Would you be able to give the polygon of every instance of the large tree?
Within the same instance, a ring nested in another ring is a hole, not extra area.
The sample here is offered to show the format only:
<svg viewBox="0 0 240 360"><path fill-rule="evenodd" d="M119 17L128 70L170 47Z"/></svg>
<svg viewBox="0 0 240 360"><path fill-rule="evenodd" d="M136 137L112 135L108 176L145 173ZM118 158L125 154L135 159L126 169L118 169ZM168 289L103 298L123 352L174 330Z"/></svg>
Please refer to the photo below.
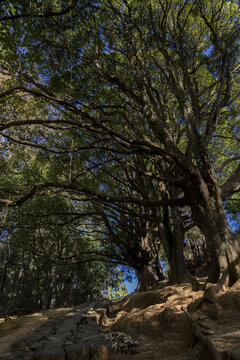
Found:
<svg viewBox="0 0 240 360"><path fill-rule="evenodd" d="M18 5L3 3L5 13L1 18L3 29L3 51L2 72L8 76L2 91L1 97L6 105L6 96L13 96L10 105L4 107L5 114L0 128L2 136L14 138L24 126L29 130L36 124L34 135L29 135L28 142L33 143L43 136L42 128L52 128L47 137L47 151L55 151L61 147L61 137L64 131L72 131L77 142L76 153L81 154L88 148L88 157L97 158L98 151L121 154L123 159L137 153L146 156L150 154L170 166L161 167L162 180L168 188L172 186L178 191L167 191L170 196L146 201L132 198L128 200L146 205L190 207L194 221L205 236L210 260L209 281L221 284L231 284L239 278L239 245L233 235L225 214L223 202L240 189L240 167L236 153L239 132L237 107L239 103L239 7L236 1L178 0L170 1L125 1L107 0L98 2L73 2L65 7L62 1L48 1L27 7L24 1ZM26 195L17 200L13 198L0 200L10 206L25 201L42 189L55 188L84 193L105 201L117 201L122 199L110 198L102 186L94 191L78 177L42 183L26 191ZM221 147L225 129L229 134L222 157L222 163L216 167L212 161ZM34 98L34 107L26 114L26 110L16 109L16 101L27 101L26 94ZM231 163L231 173L222 185L224 166L227 162ZM59 141L53 140L53 133ZM11 45L7 42L11 36Z"/></svg>

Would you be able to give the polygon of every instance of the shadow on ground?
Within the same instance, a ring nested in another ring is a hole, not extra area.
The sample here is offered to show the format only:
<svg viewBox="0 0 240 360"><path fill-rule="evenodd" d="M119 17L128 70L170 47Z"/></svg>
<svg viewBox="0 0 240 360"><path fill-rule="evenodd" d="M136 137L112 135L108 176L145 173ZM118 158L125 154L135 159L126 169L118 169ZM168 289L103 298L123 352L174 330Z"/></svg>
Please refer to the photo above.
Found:
<svg viewBox="0 0 240 360"><path fill-rule="evenodd" d="M98 324L105 312L107 304L89 303L91 304L83 304L73 309L62 316L46 321L42 320L44 323L33 330L28 336L22 337L12 342L10 347L8 347L8 352L0 355L0 360L18 360L22 359L31 360L73 360L77 359L86 360L105 360L109 358L111 351L111 346L104 340L103 336L99 334L98 328ZM33 315L28 317L32 322ZM19 324L21 319L17 319Z"/></svg>
<svg viewBox="0 0 240 360"><path fill-rule="evenodd" d="M214 359L229 360L240 360L240 283L217 296L217 301L212 302L205 298L203 291L192 291L191 285L186 284L167 286L157 290L132 294L121 300L111 302L83 304L72 309L56 310L48 314L33 314L17 319L10 320L0 325L0 335L5 326L5 333L0 338L0 345L8 341L8 353L0 356L0 360L18 360L22 359L41 360L129 360L210 360ZM99 332L99 325L102 333L113 334L117 332L122 332L130 336L133 341L137 340L140 345L127 348L127 353L112 353L111 348L112 344L105 342L103 337ZM208 344L213 346L217 354L215 359ZM196 329L201 332L202 340L196 334ZM9 336L14 336L9 341Z"/></svg>

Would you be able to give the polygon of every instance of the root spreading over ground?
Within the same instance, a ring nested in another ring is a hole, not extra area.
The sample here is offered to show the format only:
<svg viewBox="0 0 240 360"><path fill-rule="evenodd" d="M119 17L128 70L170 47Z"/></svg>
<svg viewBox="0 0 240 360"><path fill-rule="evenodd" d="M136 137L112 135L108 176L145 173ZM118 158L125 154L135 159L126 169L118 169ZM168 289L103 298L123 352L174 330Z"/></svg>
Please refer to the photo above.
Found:
<svg viewBox="0 0 240 360"><path fill-rule="evenodd" d="M104 334L106 339L112 339L113 350L117 350L111 354L109 360L194 360L240 360L240 281L231 288L217 295L216 300L213 302L204 297L204 291L192 291L191 285L187 284L168 286L159 289L141 293L135 293L124 298L110 303L106 312L98 321L100 326L99 331ZM0 320L0 353L9 351L13 343L32 332L41 324L54 318L64 315L72 309L58 309L42 313L20 316ZM125 342L126 346L121 346L121 342Z"/></svg>

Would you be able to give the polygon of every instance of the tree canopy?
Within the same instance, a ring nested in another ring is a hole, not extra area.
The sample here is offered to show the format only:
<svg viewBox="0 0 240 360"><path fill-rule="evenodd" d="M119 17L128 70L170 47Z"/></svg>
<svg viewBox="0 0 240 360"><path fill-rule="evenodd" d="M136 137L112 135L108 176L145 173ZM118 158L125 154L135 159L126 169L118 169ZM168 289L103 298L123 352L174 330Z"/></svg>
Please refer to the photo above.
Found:
<svg viewBox="0 0 240 360"><path fill-rule="evenodd" d="M37 245L47 241L47 253L51 261L105 261L114 265L128 265L136 270L142 289L152 288L164 276L161 268L162 260L170 265L170 278L172 282L190 281L197 287L196 281L187 269L184 251L191 229L199 234L199 244L206 249L204 257L208 264L208 281L222 286L232 284L239 279L239 242L228 222L226 212L238 212L240 181L239 130L239 19L240 11L238 1L179 0L141 1L126 0L80 1L47 0L30 2L23 1L1 2L1 30L1 117L0 122L2 172L0 193L3 217L3 246L10 233L29 242L32 231ZM57 247L62 236L67 250L61 255ZM25 236L21 226L29 228Z"/></svg>

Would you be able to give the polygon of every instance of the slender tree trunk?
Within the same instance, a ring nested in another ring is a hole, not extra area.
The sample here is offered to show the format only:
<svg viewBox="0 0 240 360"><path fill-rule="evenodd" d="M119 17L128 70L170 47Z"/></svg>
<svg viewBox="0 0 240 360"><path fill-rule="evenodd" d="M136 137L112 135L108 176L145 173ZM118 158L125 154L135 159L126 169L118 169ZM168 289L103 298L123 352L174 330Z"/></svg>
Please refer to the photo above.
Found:
<svg viewBox="0 0 240 360"><path fill-rule="evenodd" d="M165 279L165 277L162 270L160 263L159 257L157 256L154 262L154 268L153 268L155 273L157 276L159 281L161 281Z"/></svg>
<svg viewBox="0 0 240 360"><path fill-rule="evenodd" d="M58 293L58 289L57 284L58 278L59 276L55 274L53 274L52 277L53 278L52 281L53 284L52 285L51 297L50 304L50 309L54 309L56 306L57 297Z"/></svg>
<svg viewBox="0 0 240 360"><path fill-rule="evenodd" d="M188 195L191 201L192 212L195 220L199 228L205 237L207 245L207 249L210 262L208 281L212 283L217 283L222 286L227 285L231 286L236 281L240 278L240 267L239 269L240 257L239 246L236 239L235 239L227 220L224 209L221 197L221 191L214 178L211 183L207 185L203 180L200 184L194 183L188 189Z"/></svg>
<svg viewBox="0 0 240 360"><path fill-rule="evenodd" d="M8 262L6 258L5 257L3 264L1 277L0 284L0 294L1 296L4 291L6 281L7 273L7 268Z"/></svg>
<svg viewBox="0 0 240 360"><path fill-rule="evenodd" d="M24 269L22 264L18 274L17 283L17 292L18 296L17 297L19 302L22 302L23 301L24 285L24 278L25 274Z"/></svg>

